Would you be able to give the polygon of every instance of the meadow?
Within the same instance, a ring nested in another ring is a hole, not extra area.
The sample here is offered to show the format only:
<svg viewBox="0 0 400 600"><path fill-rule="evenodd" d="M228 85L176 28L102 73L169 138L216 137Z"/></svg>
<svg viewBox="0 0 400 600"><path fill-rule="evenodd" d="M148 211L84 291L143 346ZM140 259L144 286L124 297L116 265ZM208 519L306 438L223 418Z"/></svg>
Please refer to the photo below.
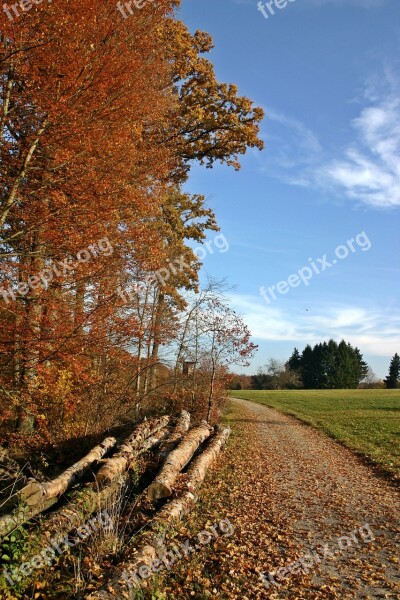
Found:
<svg viewBox="0 0 400 600"><path fill-rule="evenodd" d="M323 431L335 439L366 457L396 478L400 478L400 390L296 390L268 391L242 390L229 392L230 396L254 401L277 409L287 414L295 416L305 422Z"/></svg>

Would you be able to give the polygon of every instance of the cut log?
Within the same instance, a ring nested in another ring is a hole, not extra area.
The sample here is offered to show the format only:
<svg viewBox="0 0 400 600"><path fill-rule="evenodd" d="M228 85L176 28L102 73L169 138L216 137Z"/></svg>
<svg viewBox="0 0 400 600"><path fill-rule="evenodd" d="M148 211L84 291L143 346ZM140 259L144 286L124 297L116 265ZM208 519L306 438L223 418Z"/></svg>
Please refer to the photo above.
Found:
<svg viewBox="0 0 400 600"><path fill-rule="evenodd" d="M171 434L161 443L154 458L152 466L159 469L162 466L166 456L176 448L190 427L190 414L183 410ZM142 509L146 512L149 508L149 500L147 494L147 489L145 489L139 496L135 502L136 510L140 512Z"/></svg>
<svg viewBox="0 0 400 600"><path fill-rule="evenodd" d="M168 425L170 418L168 415L157 418L151 419L140 424L118 449L117 453L111 458L105 461L103 465L98 472L96 476L96 483L100 489L110 483L127 469L132 461L137 457L141 450L146 439L150 437Z"/></svg>
<svg viewBox="0 0 400 600"><path fill-rule="evenodd" d="M44 503L48 500L54 498L58 498L69 489L90 470L93 464L100 460L108 451L115 447L117 441L113 436L105 439L102 443L92 449L86 456L66 470L54 480L42 484L37 482L31 482L20 491L19 495L23 502L29 506L33 507Z"/></svg>
<svg viewBox="0 0 400 600"><path fill-rule="evenodd" d="M177 477L181 471L189 462L200 445L211 435L212 429L205 421L200 426L192 429L184 438L177 448L168 455L160 471L155 479L148 488L147 493L148 498L153 501L171 496L173 487Z"/></svg>
<svg viewBox="0 0 400 600"><path fill-rule="evenodd" d="M211 439L207 446L202 453L197 456L189 466L186 473L187 481L185 485L186 489L179 497L171 501L161 509L156 518L156 522L164 522L170 519L175 520L180 519L181 515L186 514L186 508L191 504L193 499L200 488L204 480L208 470L216 460L222 448L229 438L231 431L230 427L225 427L218 430L216 434Z"/></svg>
<svg viewBox="0 0 400 600"><path fill-rule="evenodd" d="M24 504L12 513L5 515L0 518L0 538L5 536L34 517L55 505L59 500L59 495L51 498L43 497L41 502L34 505ZM148 438L143 440L141 447L137 450L136 457L145 452L160 444L167 432L166 427L160 429ZM87 504L87 509L85 513L88 517L96 508L96 503L102 502L99 498L98 487L96 483L93 490L86 489L84 493ZM118 475L116 475L112 483L116 480L117 485L123 473L123 471ZM82 513L79 508L76 512L77 518L82 519ZM33 490L35 485L40 485L36 482L29 484ZM70 514L74 513L74 509L66 509ZM126 469L128 466L128 462L126 462Z"/></svg>
<svg viewBox="0 0 400 600"><path fill-rule="evenodd" d="M116 438L108 437L102 443L94 448L82 459L70 467L54 480L48 482L42 483L33 480L20 490L17 495L21 505L12 513L4 515L0 519L0 537L5 536L17 527L55 505L63 494L69 489L81 478L86 474L94 463L99 460L111 449L116 445Z"/></svg>
<svg viewBox="0 0 400 600"><path fill-rule="evenodd" d="M188 431L190 427L191 416L187 411L183 410L180 415L174 428L172 433L165 442L166 443L161 444L159 451L161 456L161 458L165 458L182 440L184 436Z"/></svg>
<svg viewBox="0 0 400 600"><path fill-rule="evenodd" d="M19 526L25 523L42 512L54 505L58 502L58 498L53 498L35 507L23 506L17 509L12 513L4 515L0 519L0 538L5 536L10 533Z"/></svg>
<svg viewBox="0 0 400 600"><path fill-rule="evenodd" d="M134 555L119 568L115 576L102 588L85 596L86 600L111 600L117 598L132 600L137 597L138 587L141 581L137 571L144 565L151 569L153 560L161 559L159 535L160 526L169 529L188 512L196 499L196 495L204 480L208 470L217 458L223 446L226 442L230 434L230 428L223 428L215 435L202 453L193 460L186 473L188 479L186 490L175 499L168 502L159 512L156 517L151 523L151 529L142 534L141 539Z"/></svg>
<svg viewBox="0 0 400 600"><path fill-rule="evenodd" d="M96 511L103 510L114 504L127 485L129 480L129 475L126 470L123 474L115 478L112 483L101 490L94 489L93 486L74 492L67 506L53 512L40 527L33 537L43 540L43 536L47 539L54 537L63 536L73 529L78 527ZM141 449L139 454L152 450L160 444L168 431L164 428L146 440Z"/></svg>
<svg viewBox="0 0 400 600"><path fill-rule="evenodd" d="M120 497L124 497L129 486L129 474L126 470L122 475L114 479L110 485L100 490L93 489L93 486L72 492L68 505L52 512L32 533L29 537L29 541L26 545L24 551L25 561L30 559L49 546L50 540L57 541L64 539L89 520L91 516L106 510L113 519L116 511L113 507L118 506ZM151 437L147 438L139 452L139 455L156 448L168 437L169 432L168 428L163 428ZM21 592L26 590L37 576L37 571L35 571L18 584ZM21 524L13 521L11 531ZM157 453L154 458L160 460Z"/></svg>
<svg viewBox="0 0 400 600"><path fill-rule="evenodd" d="M86 520L97 511L105 510L113 505L117 504L119 497L124 494L126 489L129 484L129 474L125 473L118 478L114 480L113 484L100 491L96 491L91 488L87 488L76 492L68 505L52 513L41 526L37 534L39 539L43 545L46 540L62 537L83 525Z"/></svg>

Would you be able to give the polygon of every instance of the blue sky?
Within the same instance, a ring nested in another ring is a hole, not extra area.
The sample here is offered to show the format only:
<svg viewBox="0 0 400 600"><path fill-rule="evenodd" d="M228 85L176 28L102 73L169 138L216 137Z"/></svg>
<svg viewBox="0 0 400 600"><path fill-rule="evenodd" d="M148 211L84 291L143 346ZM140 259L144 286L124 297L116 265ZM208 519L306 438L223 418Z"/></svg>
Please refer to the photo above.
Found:
<svg viewBox="0 0 400 600"><path fill-rule="evenodd" d="M234 288L229 295L251 329L259 351L248 372L254 371L272 357L286 360L294 348L331 338L344 339L358 346L377 375L386 376L391 355L400 351L400 226L400 0L294 0L267 18L257 9L257 0L183 0L181 15L192 31L202 29L213 35L215 47L210 56L220 80L237 84L240 91L267 112L260 133L267 147L262 152L250 150L243 159L240 173L219 165L210 171L195 165L186 188L193 193L204 193L216 212L221 231L229 244L229 251L208 253L204 261L204 273L227 279ZM299 274L299 269L307 283L293 278L276 292L278 282L288 282L289 276ZM266 299L260 295L260 287L276 289ZM311 268L310 258L320 273Z"/></svg>

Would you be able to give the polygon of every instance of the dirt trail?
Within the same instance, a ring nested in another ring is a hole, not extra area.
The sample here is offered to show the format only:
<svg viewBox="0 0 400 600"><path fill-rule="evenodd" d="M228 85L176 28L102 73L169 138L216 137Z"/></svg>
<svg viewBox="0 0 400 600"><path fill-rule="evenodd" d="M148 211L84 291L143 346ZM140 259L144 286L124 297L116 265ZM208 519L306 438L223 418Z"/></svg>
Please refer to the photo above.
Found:
<svg viewBox="0 0 400 600"><path fill-rule="evenodd" d="M309 550L319 546L318 554L322 559L320 564L316 556L314 561L319 567L310 569L313 589L323 586L327 577L340 583L339 596L353 598L400 598L400 582L399 551L400 533L399 524L400 508L398 491L387 482L377 476L352 453L323 434L289 416L284 415L273 409L243 400L232 400L234 407L247 415L248 422L236 420L236 426L250 426L262 447L264 462L273 464L273 472L268 474L265 484L271 486L270 507L281 512L291 536L301 555L306 555ZM264 512L267 518L269 510L267 505ZM361 527L361 531L356 531L352 537L351 532ZM279 589L270 581L271 588Z"/></svg>
<svg viewBox="0 0 400 600"><path fill-rule="evenodd" d="M399 492L391 483L381 478L350 451L315 429L265 406L233 398L227 418L232 429L231 440L203 487L197 507L185 522L174 541L195 540L198 533L222 519L229 519L234 529L230 538L221 537L173 565L170 574L162 577L159 588L167 600L195 599L244 600L285 599L295 600L400 598L400 522ZM160 597L147 592L146 598Z"/></svg>

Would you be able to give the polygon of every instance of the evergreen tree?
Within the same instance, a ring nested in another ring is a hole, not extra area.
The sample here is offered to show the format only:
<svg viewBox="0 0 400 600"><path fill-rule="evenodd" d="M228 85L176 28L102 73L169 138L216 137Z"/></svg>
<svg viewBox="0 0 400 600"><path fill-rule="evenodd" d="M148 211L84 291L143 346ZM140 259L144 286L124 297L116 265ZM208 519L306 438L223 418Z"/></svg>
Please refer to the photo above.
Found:
<svg viewBox="0 0 400 600"><path fill-rule="evenodd" d="M316 389L318 386L318 372L316 361L316 354L310 345L307 345L303 352L301 356L301 373L303 386L307 389Z"/></svg>
<svg viewBox="0 0 400 600"><path fill-rule="evenodd" d="M302 361L301 356L297 348L294 348L294 350L291 356L287 362L286 365L287 368L296 373L299 373L301 369L302 363Z"/></svg>
<svg viewBox="0 0 400 600"><path fill-rule="evenodd" d="M343 339L337 347L335 370L332 383L333 383L332 388L344 389L357 387L359 381L356 381L356 385L353 385L355 376L356 366L356 357L354 352L351 347Z"/></svg>
<svg viewBox="0 0 400 600"><path fill-rule="evenodd" d="M327 389L331 389L339 387L338 382L338 377L339 357L340 351L337 343L333 340L329 340L329 342L323 344L323 359L324 363L323 367L325 374L325 386Z"/></svg>
<svg viewBox="0 0 400 600"><path fill-rule="evenodd" d="M391 389L395 389L400 387L400 356L396 353L393 357L390 364L388 376L384 380L386 388Z"/></svg>
<svg viewBox="0 0 400 600"><path fill-rule="evenodd" d="M300 363L301 367L300 372L303 385L306 389L353 389L357 388L360 382L366 375L368 371L368 366L365 362L358 348L354 348L343 340L339 345L333 340L315 345L313 349L310 345L305 348L301 356ZM295 364L296 356L294 352L286 365Z"/></svg>
<svg viewBox="0 0 400 600"><path fill-rule="evenodd" d="M368 374L369 368L368 364L363 360L363 356L358 348L355 348L355 352L357 359L358 364L357 377L357 386L354 387L358 387L359 384L366 376Z"/></svg>
<svg viewBox="0 0 400 600"><path fill-rule="evenodd" d="M326 359L327 352L326 349L326 343L322 344L321 343L316 345L313 349L313 354L312 369L314 381L313 386L314 389L325 389L327 386Z"/></svg>

